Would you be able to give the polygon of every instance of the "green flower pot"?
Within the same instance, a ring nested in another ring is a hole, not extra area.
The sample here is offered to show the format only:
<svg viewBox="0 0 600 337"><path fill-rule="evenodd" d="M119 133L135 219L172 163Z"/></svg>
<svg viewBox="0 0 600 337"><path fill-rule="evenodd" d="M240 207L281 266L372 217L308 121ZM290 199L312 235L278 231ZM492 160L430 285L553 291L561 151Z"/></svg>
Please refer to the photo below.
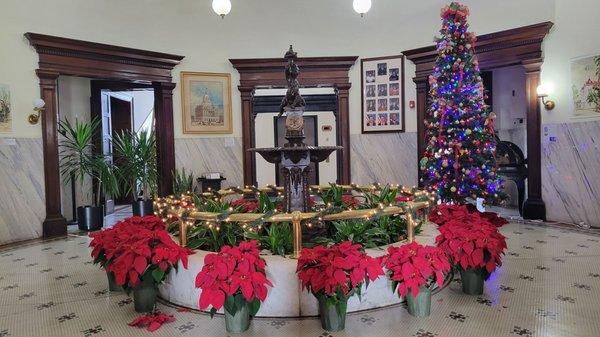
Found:
<svg viewBox="0 0 600 337"><path fill-rule="evenodd" d="M133 290L133 294L135 311L139 313L152 312L154 309L156 303L157 291L154 281L151 275L147 277L142 277L141 281Z"/></svg>
<svg viewBox="0 0 600 337"><path fill-rule="evenodd" d="M418 295L415 298L410 290L406 297L408 307L408 311L412 316L419 317L427 317L430 315L431 305L431 298L432 292L426 287L421 287Z"/></svg>
<svg viewBox="0 0 600 337"><path fill-rule="evenodd" d="M249 308L247 304L245 304L238 308L237 312L233 315L228 312L228 310L224 310L225 316L226 331L229 333L241 333L249 329L250 323L250 317Z"/></svg>
<svg viewBox="0 0 600 337"><path fill-rule="evenodd" d="M106 271L108 281L109 291L112 292L120 292L123 290L122 287L121 287L117 285L115 277L113 273Z"/></svg>
<svg viewBox="0 0 600 337"><path fill-rule="evenodd" d="M317 297L319 304L319 312L322 328L325 330L333 332L337 331L341 331L345 329L345 325L347 308L347 298L340 300L336 303L330 302L326 296L321 295Z"/></svg>
<svg viewBox="0 0 600 337"><path fill-rule="evenodd" d="M485 277L483 269L472 269L462 270L461 268L460 272L461 276L462 286L463 293L470 295L483 295Z"/></svg>

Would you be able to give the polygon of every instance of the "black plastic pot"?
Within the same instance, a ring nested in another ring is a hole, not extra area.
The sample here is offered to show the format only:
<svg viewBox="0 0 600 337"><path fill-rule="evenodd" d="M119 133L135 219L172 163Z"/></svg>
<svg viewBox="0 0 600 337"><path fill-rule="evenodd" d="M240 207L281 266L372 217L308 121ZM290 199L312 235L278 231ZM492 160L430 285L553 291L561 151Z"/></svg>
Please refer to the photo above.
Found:
<svg viewBox="0 0 600 337"><path fill-rule="evenodd" d="M149 200L139 199L132 203L132 207L133 215L136 216L141 216L152 215L154 214L153 205L153 200Z"/></svg>
<svg viewBox="0 0 600 337"><path fill-rule="evenodd" d="M80 230L87 231L94 231L99 230L103 227L104 219L104 209L102 206L98 207L92 206L81 206L77 208L77 212L78 226Z"/></svg>

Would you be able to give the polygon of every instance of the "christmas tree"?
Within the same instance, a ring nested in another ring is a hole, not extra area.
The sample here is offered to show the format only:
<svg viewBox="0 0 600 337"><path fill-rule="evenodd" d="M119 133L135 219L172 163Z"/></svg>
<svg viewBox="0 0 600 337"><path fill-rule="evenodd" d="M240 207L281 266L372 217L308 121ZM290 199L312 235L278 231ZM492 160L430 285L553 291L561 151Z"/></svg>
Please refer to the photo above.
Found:
<svg viewBox="0 0 600 337"><path fill-rule="evenodd" d="M467 198L483 198L490 202L497 198L500 180L496 173L495 155L496 145L493 127L494 115L484 101L484 89L477 59L474 53L476 35L468 31L467 18L469 11L467 7L453 1L449 6L443 8L441 14L443 23L440 37L436 39L438 55L435 67L429 79L430 89L430 103L426 123L426 150L420 162L422 173L422 182L425 187L436 193L442 202L453 202L464 203Z"/></svg>

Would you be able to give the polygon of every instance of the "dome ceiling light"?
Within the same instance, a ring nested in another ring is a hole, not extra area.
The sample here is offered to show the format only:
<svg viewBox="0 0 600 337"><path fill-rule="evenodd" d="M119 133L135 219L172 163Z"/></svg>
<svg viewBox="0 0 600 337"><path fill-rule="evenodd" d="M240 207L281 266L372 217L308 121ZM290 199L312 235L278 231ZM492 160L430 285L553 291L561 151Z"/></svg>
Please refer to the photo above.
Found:
<svg viewBox="0 0 600 337"><path fill-rule="evenodd" d="M223 18L231 11L232 5L230 0L213 0L212 3L212 8L214 12Z"/></svg>
<svg viewBox="0 0 600 337"><path fill-rule="evenodd" d="M355 11L361 15L362 18L370 9L372 4L372 0L353 0L353 7Z"/></svg>

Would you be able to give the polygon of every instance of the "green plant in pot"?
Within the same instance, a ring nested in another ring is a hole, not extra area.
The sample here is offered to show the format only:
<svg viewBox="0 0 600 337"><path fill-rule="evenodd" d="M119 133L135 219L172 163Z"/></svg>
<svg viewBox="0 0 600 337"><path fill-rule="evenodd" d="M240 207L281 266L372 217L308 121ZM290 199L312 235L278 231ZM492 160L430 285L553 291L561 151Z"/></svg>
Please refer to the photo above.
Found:
<svg viewBox="0 0 600 337"><path fill-rule="evenodd" d="M197 276L195 284L201 291L199 302L200 311L210 308L211 318L219 309L224 308L226 330L230 333L240 333L246 331L250 324L250 317L256 316L261 304L267 297L267 286L272 286L271 282L267 279L265 274L266 262L259 256L258 241L243 241L237 246L224 246L219 253L207 254L204 259L204 266Z"/></svg>
<svg viewBox="0 0 600 337"><path fill-rule="evenodd" d="M501 263L502 256L507 247L506 238L498 231L497 227L475 214L470 216L446 221L439 229L440 233L436 239L437 246L444 250L452 262L460 272L463 292L470 295L482 295L484 290L484 282Z"/></svg>
<svg viewBox="0 0 600 337"><path fill-rule="evenodd" d="M119 179L125 188L124 192L131 193L133 201L132 206L134 216L135 215L141 216L153 214L153 203L152 196L156 194L158 177L156 157L156 140L154 132L145 131L134 132L126 131L116 134L113 140L113 144L115 149L115 159L118 163L118 172Z"/></svg>
<svg viewBox="0 0 600 337"><path fill-rule="evenodd" d="M369 282L375 280L384 273L380 264L376 259L369 256L362 250L362 246L358 244L352 244L349 240L329 247L321 246L303 249L298 260L297 273L303 288L307 290L317 298L319 305L319 315L323 329L330 331L340 331L345 329L345 323L348 299L355 294L360 297L363 285L367 287Z"/></svg>
<svg viewBox="0 0 600 337"><path fill-rule="evenodd" d="M152 312L155 306L158 286L165 280L171 269L177 269L180 264L187 269L188 255L192 253L190 249L179 246L171 237L168 232L164 229L165 225L160 218L153 216L147 216L142 218L136 217L129 218L115 226L117 233L114 237L113 248L106 257L110 260L105 271L114 274L116 284L123 287L127 292L133 292L134 304L136 312Z"/></svg>
<svg viewBox="0 0 600 337"><path fill-rule="evenodd" d="M69 182L77 185L82 196L89 196L93 194L93 205L77 206L77 213L78 225L81 230L93 231L102 228L104 220L104 209L101 203L101 196L106 195L116 195L119 191L119 185L115 174L113 165L103 156L94 154L93 141L94 135L98 130L100 124L99 119L95 118L88 122L76 120L73 125L67 118L59 123L59 132L62 136L60 143L60 157L61 175ZM86 186L92 186L91 181L95 180L96 192L91 194L91 187L86 192Z"/></svg>
<svg viewBox="0 0 600 337"><path fill-rule="evenodd" d="M426 246L420 245L416 241L399 247L389 246L387 255L383 257L382 261L384 266L387 270L387 274L392 283L392 291L398 293L398 296L405 298L408 305L408 310L411 315L418 317L426 317L430 315L432 289L443 286L445 275L450 272L451 267L447 257L442 249L432 246Z"/></svg>

